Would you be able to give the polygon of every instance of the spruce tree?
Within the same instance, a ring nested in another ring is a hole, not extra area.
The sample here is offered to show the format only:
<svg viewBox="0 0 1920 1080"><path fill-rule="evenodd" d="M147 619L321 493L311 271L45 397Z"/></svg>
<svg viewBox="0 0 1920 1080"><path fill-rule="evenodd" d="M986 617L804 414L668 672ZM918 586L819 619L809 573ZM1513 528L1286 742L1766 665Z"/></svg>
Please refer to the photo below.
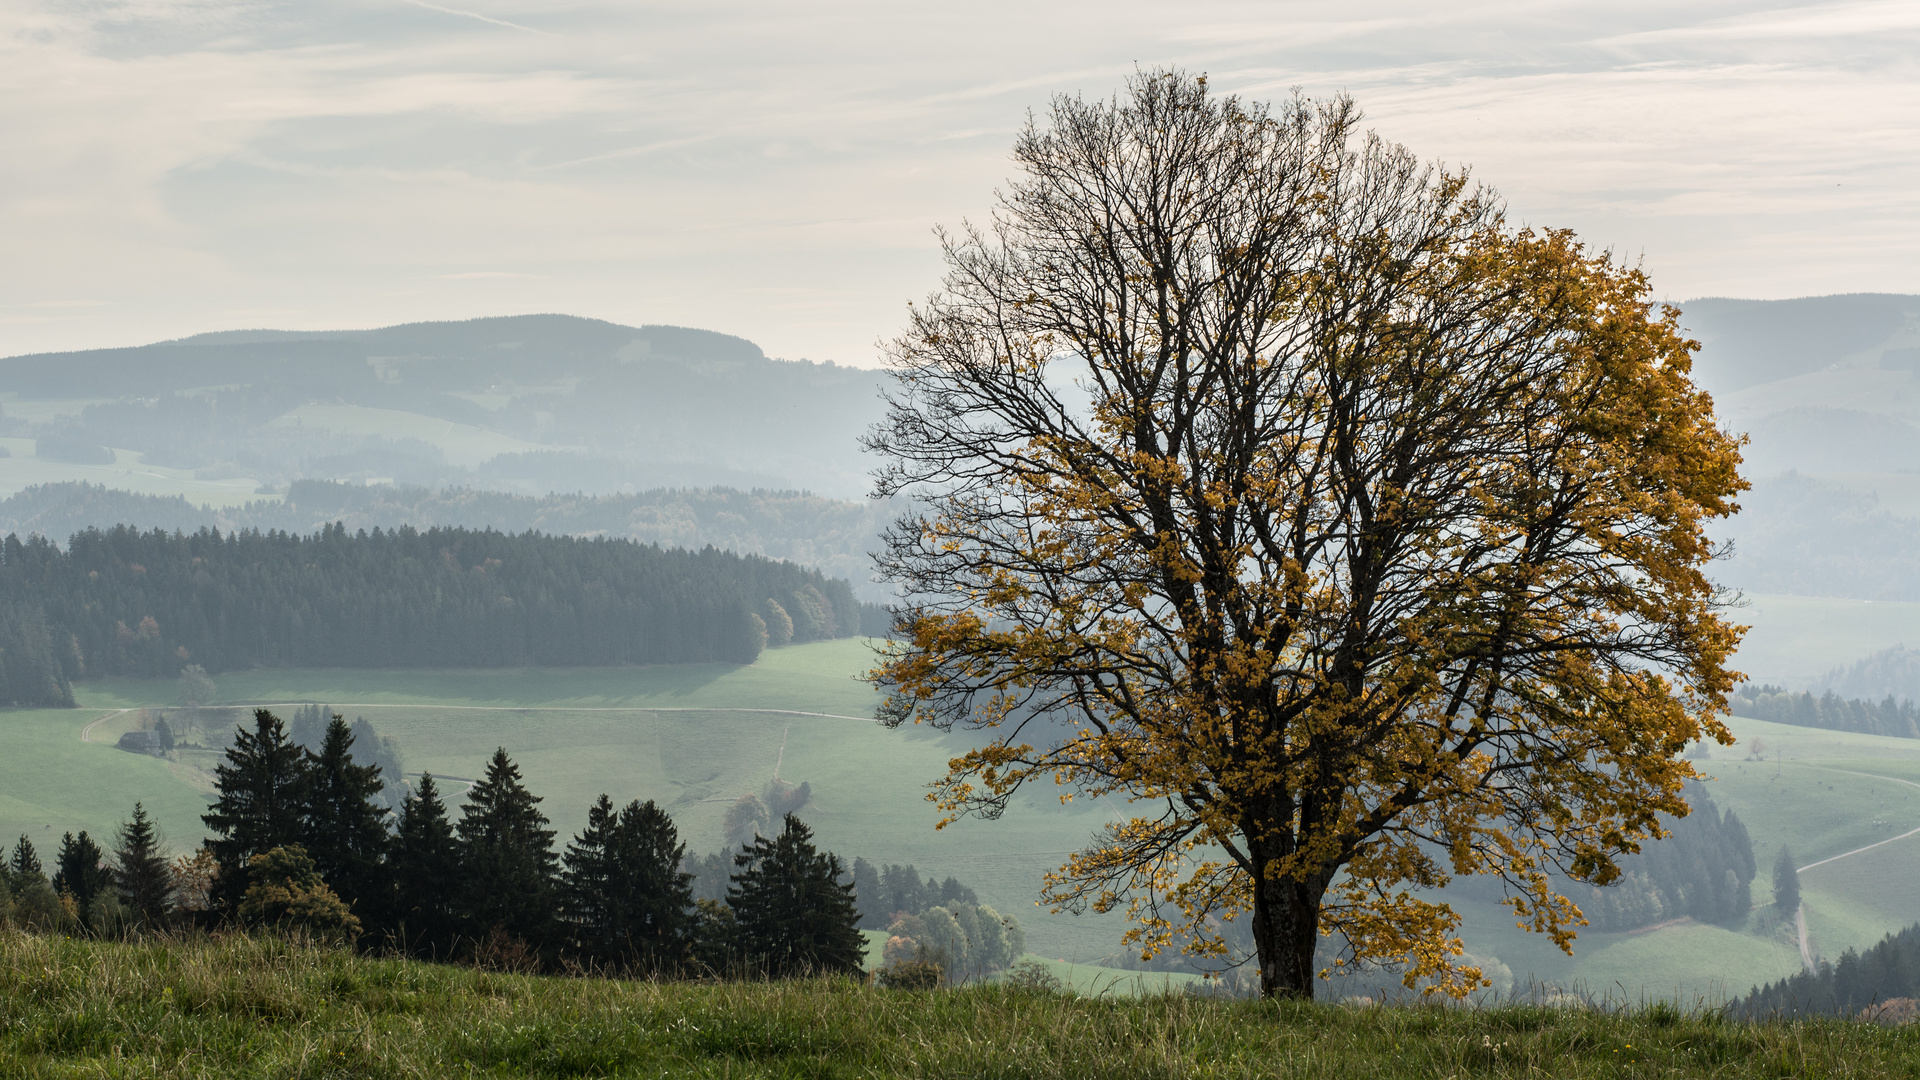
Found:
<svg viewBox="0 0 1920 1080"><path fill-rule="evenodd" d="M485 776L471 788L457 829L460 845L462 917L469 933L478 941L497 928L536 947L544 944L554 912L554 884L557 862L552 846L554 832L546 827L549 819L537 809L541 799L531 794L504 748L499 748L489 763Z"/></svg>
<svg viewBox="0 0 1920 1080"><path fill-rule="evenodd" d="M390 811L378 802L384 786L379 765L355 765L353 753L354 736L342 717L336 714L323 730L320 753L310 760L303 827L304 847L321 877L365 921L380 917L370 909L377 907L384 873L383 861L389 840L386 819Z"/></svg>
<svg viewBox="0 0 1920 1080"><path fill-rule="evenodd" d="M216 767L216 799L210 811L201 817L205 824L218 835L207 844L219 862L220 872L215 889L221 905L230 909L237 907L246 890L248 860L254 855L303 841L309 755L289 739L283 722L267 709L256 709L254 730L239 729L223 763Z"/></svg>
<svg viewBox="0 0 1920 1080"><path fill-rule="evenodd" d="M620 952L617 869L615 864L619 815L604 792L589 809L586 827L569 844L563 856L559 890L563 918L567 921L572 947L587 958L603 963L613 962Z"/></svg>
<svg viewBox="0 0 1920 1080"><path fill-rule="evenodd" d="M676 969L685 959L693 903L691 874L679 869L686 850L670 817L653 803L633 801L617 813L604 793L589 811L588 825L566 851L562 886L563 908L576 949L598 962L652 971Z"/></svg>
<svg viewBox="0 0 1920 1080"><path fill-rule="evenodd" d="M33 845L26 834L21 833L9 858L7 866L16 893L22 891L30 880L44 877L41 862Z"/></svg>
<svg viewBox="0 0 1920 1080"><path fill-rule="evenodd" d="M71 833L65 834L56 857L56 873L51 884L57 893L71 893L81 911L86 911L96 896L112 882L112 873L103 863L105 853L84 830L77 838Z"/></svg>
<svg viewBox="0 0 1920 1080"><path fill-rule="evenodd" d="M772 839L758 837L734 858L741 871L735 874L727 900L736 917L738 950L749 967L772 977L836 973L857 973L863 966L866 942L857 927L859 917L852 884L841 882L842 868L837 855L818 853L811 841L811 830L793 814L787 814L780 835Z"/></svg>
<svg viewBox="0 0 1920 1080"><path fill-rule="evenodd" d="M150 925L161 923L170 909L172 883L168 860L157 825L145 811L141 803L136 802L131 819L122 825L118 834L115 853L116 869L115 878L120 900L132 917Z"/></svg>
<svg viewBox="0 0 1920 1080"><path fill-rule="evenodd" d="M1782 847L1773 869L1773 886L1776 911L1781 918L1793 918L1801 903L1801 897L1796 863L1789 848Z"/></svg>
<svg viewBox="0 0 1920 1080"><path fill-rule="evenodd" d="M446 809L431 775L423 773L418 791L404 801L390 861L393 893L391 919L401 946L416 955L443 959L452 955L458 930L455 919L456 891L461 880L458 844Z"/></svg>

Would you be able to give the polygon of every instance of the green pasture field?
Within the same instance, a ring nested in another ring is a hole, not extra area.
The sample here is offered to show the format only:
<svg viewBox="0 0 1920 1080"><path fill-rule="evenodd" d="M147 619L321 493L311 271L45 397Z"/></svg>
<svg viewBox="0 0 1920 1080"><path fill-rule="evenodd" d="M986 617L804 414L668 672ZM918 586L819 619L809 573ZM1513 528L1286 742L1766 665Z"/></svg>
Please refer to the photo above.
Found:
<svg viewBox="0 0 1920 1080"><path fill-rule="evenodd" d="M1034 905L1043 875L1127 807L1114 799L1059 805L1050 792L1036 793L996 822L964 820L939 831L925 791L963 744L955 737L915 728L887 732L869 721L876 694L855 677L873 658L868 642L845 640L768 650L755 664L513 671L256 671L221 675L217 705L234 708L322 701L399 739L408 770L440 774L454 800L498 745L512 753L564 839L579 828L592 798L653 799L670 809L693 851L716 850L727 805L775 777L812 785L807 817L829 850L961 877L997 908L1024 920L1033 951L1063 966L1119 951L1120 917L1053 915ZM1897 781L1920 783L1920 742L1733 719L1737 742L1699 763L1717 803L1737 810L1753 837L1762 873L1755 884L1756 905L1768 903L1773 855L1786 844L1806 866L1920 829L1920 790ZM187 752L175 763L121 752L110 745L146 705L168 706L177 689L171 681L100 680L76 688L84 709L0 711L10 753L0 755L0 838L27 831L45 851L67 828L109 832L137 798L147 803L180 848L196 842L213 755ZM1503 961L1522 985L1529 978L1616 996L1642 993L1717 1001L1798 969L1798 944L1763 907L1744 928L1682 924L1633 933L1581 935L1570 960L1540 936L1516 932L1506 908L1459 900L1468 950ZM1813 948L1828 959L1920 919L1920 835L1809 868L1802 878ZM78 733L96 720L90 745Z"/></svg>

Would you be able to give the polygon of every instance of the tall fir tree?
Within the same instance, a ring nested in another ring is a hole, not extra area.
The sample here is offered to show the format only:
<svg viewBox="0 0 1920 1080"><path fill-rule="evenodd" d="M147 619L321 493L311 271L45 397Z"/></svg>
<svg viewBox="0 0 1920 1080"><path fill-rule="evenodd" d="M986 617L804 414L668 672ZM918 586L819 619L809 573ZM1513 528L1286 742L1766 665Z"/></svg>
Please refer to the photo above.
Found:
<svg viewBox="0 0 1920 1080"><path fill-rule="evenodd" d="M451 821L431 775L423 773L418 790L404 801L390 859L390 872L393 890L389 917L399 945L414 955L444 959L453 956L457 937L456 904L461 878L460 852Z"/></svg>
<svg viewBox="0 0 1920 1080"><path fill-rule="evenodd" d="M1796 862L1789 848L1783 847L1776 859L1772 874L1776 913L1782 918L1793 918L1802 903Z"/></svg>
<svg viewBox="0 0 1920 1080"><path fill-rule="evenodd" d="M56 892L72 894L80 911L85 911L100 892L112 883L113 877L110 868L104 865L105 853L84 829L77 838L71 833L65 834L55 860L56 870L52 885Z"/></svg>
<svg viewBox="0 0 1920 1080"><path fill-rule="evenodd" d="M335 714L322 732L320 752L309 761L307 796L303 816L304 847L321 877L364 923L379 924L385 915L373 910L381 905L385 855L389 842L387 819L389 812L380 799L384 786L379 765L356 765L353 754L354 734L341 716Z"/></svg>
<svg viewBox="0 0 1920 1080"><path fill-rule="evenodd" d="M650 802L633 801L617 812L604 793L590 809L588 824L567 850L561 885L563 912L574 949L600 963L647 971L673 971L686 960L693 902L691 874L679 869L686 850L669 815Z"/></svg>
<svg viewBox="0 0 1920 1080"><path fill-rule="evenodd" d="M268 709L256 709L253 730L239 729L224 761L216 769L216 801L201 820L218 835L207 843L221 867L215 890L221 907L235 910L246 892L248 859L275 848L304 842L303 812L306 805L309 767L306 751L289 739L284 723Z"/></svg>
<svg viewBox="0 0 1920 1080"><path fill-rule="evenodd" d="M482 779L470 789L457 830L460 844L462 919L469 934L477 941L497 928L539 949L545 944L555 912L554 891L557 860L552 847L554 835L538 805L542 800L526 789L518 769L503 748L498 748Z"/></svg>
<svg viewBox="0 0 1920 1080"><path fill-rule="evenodd" d="M857 928L859 918L853 885L841 881L842 867L836 855L819 853L813 845L811 830L793 814L787 814L780 834L776 838L757 837L734 860L741 869L734 877L727 901L737 920L736 938L741 957L750 969L777 978L811 974L858 973L864 963L865 939Z"/></svg>
<svg viewBox="0 0 1920 1080"><path fill-rule="evenodd" d="M26 834L21 833L8 859L7 866L16 893L20 892L31 879L44 877L42 865L35 848Z"/></svg>
<svg viewBox="0 0 1920 1080"><path fill-rule="evenodd" d="M164 921L171 907L172 881L169 862L158 826L137 801L131 818L120 827L115 852L115 881L121 902L132 917L148 925L156 925Z"/></svg>

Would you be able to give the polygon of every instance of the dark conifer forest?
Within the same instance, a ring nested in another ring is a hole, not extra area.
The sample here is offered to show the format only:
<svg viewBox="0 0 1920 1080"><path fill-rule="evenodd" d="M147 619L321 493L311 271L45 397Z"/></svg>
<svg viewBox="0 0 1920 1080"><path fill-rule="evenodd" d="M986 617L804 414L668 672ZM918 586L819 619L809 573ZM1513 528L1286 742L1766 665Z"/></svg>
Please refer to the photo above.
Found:
<svg viewBox="0 0 1920 1080"><path fill-rule="evenodd" d="M884 611L857 601L847 583L785 562L718 551L666 549L629 541L448 529L349 532L331 525L311 537L260 531L176 533L118 528L75 533L65 551L43 538L6 538L0 563L0 702L23 705L70 705L70 681L89 675L171 677L191 662L213 672L253 667L513 667L752 661L766 644L809 641L884 630Z"/></svg>

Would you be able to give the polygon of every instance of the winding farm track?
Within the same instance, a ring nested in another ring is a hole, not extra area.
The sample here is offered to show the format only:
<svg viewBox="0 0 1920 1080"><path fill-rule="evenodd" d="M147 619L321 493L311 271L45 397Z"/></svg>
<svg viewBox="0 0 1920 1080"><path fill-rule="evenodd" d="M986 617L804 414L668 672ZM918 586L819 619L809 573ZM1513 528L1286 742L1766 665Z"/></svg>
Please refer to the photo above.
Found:
<svg viewBox="0 0 1920 1080"><path fill-rule="evenodd" d="M80 740L84 743L93 743L90 734L94 728L108 720L133 710L124 708L103 715L85 726L80 733Z"/></svg>
<svg viewBox="0 0 1920 1080"><path fill-rule="evenodd" d="M1808 870L1824 865L1920 834L1920 827L1899 835L1799 867L1797 871L1803 873ZM1806 766L1824 771L1893 782L1920 789L1920 783L1882 775L1827 768L1819 766Z"/></svg>

